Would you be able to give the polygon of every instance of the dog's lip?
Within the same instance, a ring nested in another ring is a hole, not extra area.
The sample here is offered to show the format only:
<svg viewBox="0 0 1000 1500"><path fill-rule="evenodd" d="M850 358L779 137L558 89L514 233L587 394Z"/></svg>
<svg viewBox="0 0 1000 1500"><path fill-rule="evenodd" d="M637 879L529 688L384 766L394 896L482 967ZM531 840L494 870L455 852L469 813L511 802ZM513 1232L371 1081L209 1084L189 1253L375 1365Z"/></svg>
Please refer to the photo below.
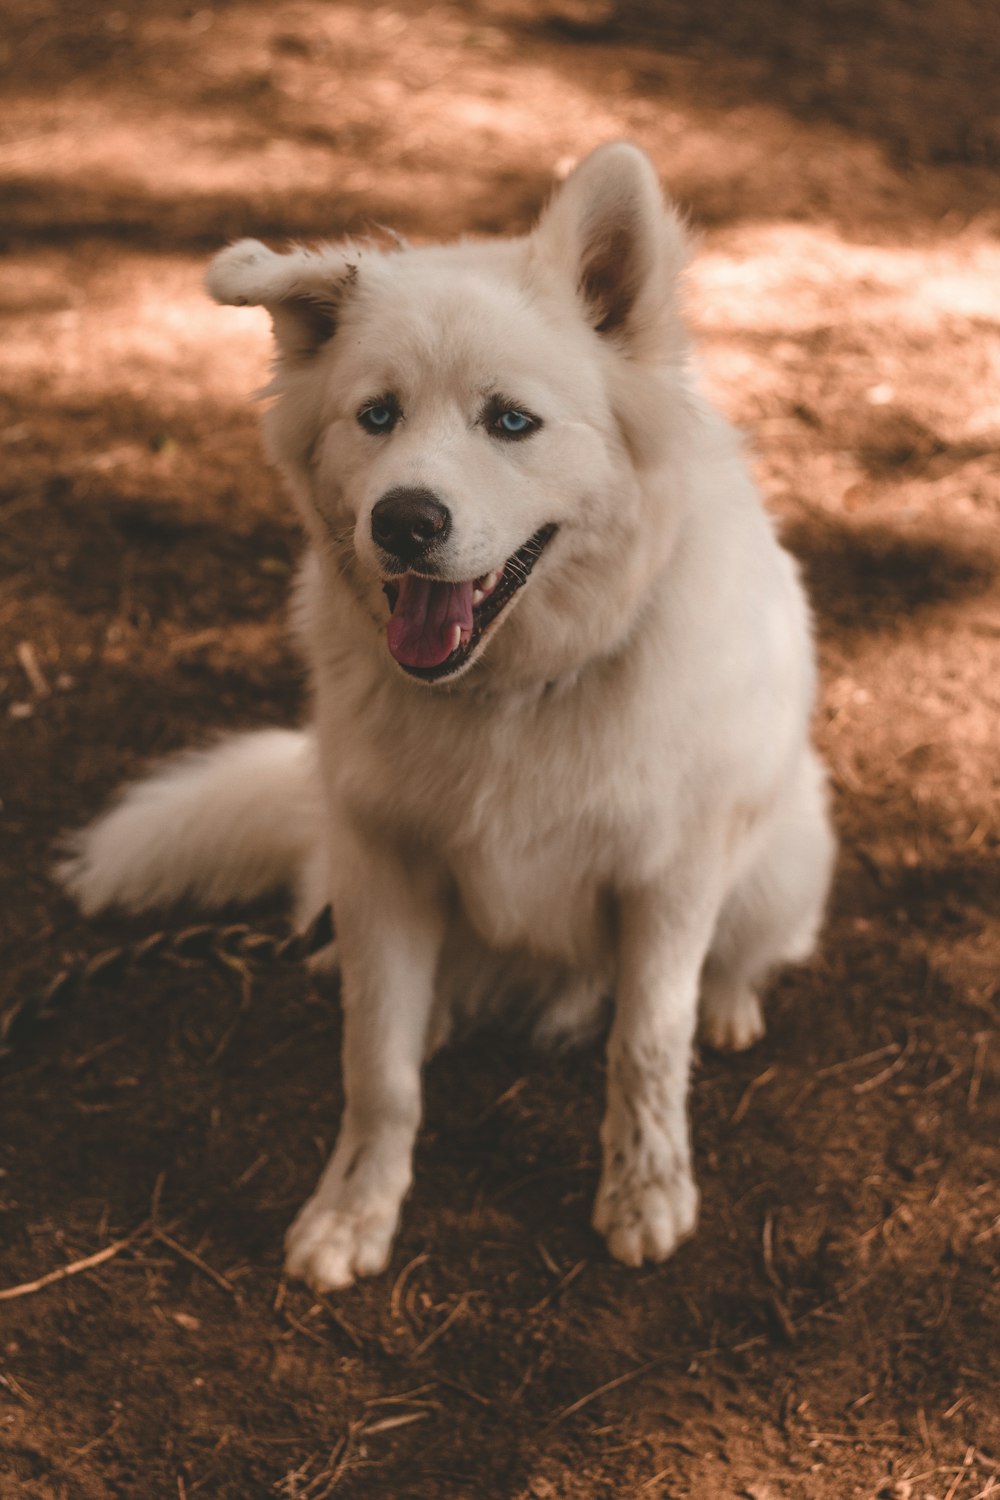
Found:
<svg viewBox="0 0 1000 1500"><path fill-rule="evenodd" d="M499 576L496 583L473 608L473 629L468 641L461 641L444 661L433 667L419 667L398 663L408 675L424 682L436 682L452 675L465 665L479 645L490 627L527 581L537 561L558 529L556 523L547 523L537 531L512 555L498 572ZM394 610L399 591L398 577L383 580L383 590L389 602L390 610ZM478 590L483 581L492 578L491 572L473 581L473 587ZM448 581L429 573L418 575L440 582Z"/></svg>

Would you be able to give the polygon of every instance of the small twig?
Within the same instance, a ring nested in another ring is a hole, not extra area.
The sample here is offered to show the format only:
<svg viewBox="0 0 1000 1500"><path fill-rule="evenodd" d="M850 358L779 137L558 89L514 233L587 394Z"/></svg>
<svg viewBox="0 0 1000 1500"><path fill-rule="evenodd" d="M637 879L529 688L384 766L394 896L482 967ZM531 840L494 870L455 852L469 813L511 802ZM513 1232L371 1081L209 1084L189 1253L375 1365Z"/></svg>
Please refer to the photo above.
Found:
<svg viewBox="0 0 1000 1500"><path fill-rule="evenodd" d="M772 1286L780 1290L781 1284L774 1266L773 1252L774 1234L774 1213L769 1208L765 1213L761 1232L762 1248L762 1256L765 1273Z"/></svg>
<svg viewBox="0 0 1000 1500"><path fill-rule="evenodd" d="M424 1406L440 1409L440 1403L423 1399L427 1393L435 1390L438 1384L438 1380L432 1380L414 1388L410 1391L398 1393L391 1393L366 1399L362 1404L367 1407L390 1405Z"/></svg>
<svg viewBox="0 0 1000 1500"><path fill-rule="evenodd" d="M551 1274L558 1279L563 1274L559 1266L540 1239L535 1241L535 1246L544 1264Z"/></svg>
<svg viewBox="0 0 1000 1500"><path fill-rule="evenodd" d="M880 1086L904 1067L913 1051L915 1044L915 1038L911 1035L908 1039L906 1044L890 1065L875 1075L852 1086L852 1091L859 1095L869 1092Z"/></svg>
<svg viewBox="0 0 1000 1500"><path fill-rule="evenodd" d="M530 1307L528 1311L532 1313L539 1311L545 1307L573 1282L586 1269L588 1261L582 1260L572 1266L559 1280L540 1300Z"/></svg>
<svg viewBox="0 0 1000 1500"><path fill-rule="evenodd" d="M155 1239L194 1267L223 1290L236 1299L239 1295L239 1290L227 1278L204 1261L198 1254L163 1230L158 1228L152 1233Z"/></svg>
<svg viewBox="0 0 1000 1500"><path fill-rule="evenodd" d="M960 1061L952 1065L948 1072L940 1076L925 1087L924 1094L936 1094L950 1085L962 1072L962 1064Z"/></svg>
<svg viewBox="0 0 1000 1500"><path fill-rule="evenodd" d="M603 1384L560 1411L545 1424L545 1429L558 1424L576 1414L597 1399L613 1390L639 1378L667 1362L670 1356L664 1355L656 1358Z"/></svg>
<svg viewBox="0 0 1000 1500"><path fill-rule="evenodd" d="M123 1420L123 1415L120 1411L114 1417L108 1427L101 1433L87 1441L82 1446L70 1449L73 1460L77 1460L86 1456L102 1445L107 1439L113 1435Z"/></svg>
<svg viewBox="0 0 1000 1500"><path fill-rule="evenodd" d="M1000 1228L1000 1216L997 1216L986 1229L982 1230L972 1237L972 1243L976 1244L981 1243L994 1235Z"/></svg>
<svg viewBox="0 0 1000 1500"><path fill-rule="evenodd" d="M925 1450L933 1454L933 1443L927 1422L926 1414L923 1407L918 1407L917 1412L917 1424L920 1430L920 1434Z"/></svg>
<svg viewBox="0 0 1000 1500"><path fill-rule="evenodd" d="M748 1351L749 1349L766 1345L770 1342L769 1336L765 1334L759 1334L751 1337L732 1346L728 1352L740 1353ZM727 1352L725 1349L709 1350L703 1352L703 1357L714 1354Z"/></svg>
<svg viewBox="0 0 1000 1500"><path fill-rule="evenodd" d="M492 1202L497 1205L525 1187L550 1178L578 1172L589 1173L594 1172L595 1164L593 1160L584 1160L573 1164L552 1166L525 1175L506 1185L493 1194Z"/></svg>
<svg viewBox="0 0 1000 1500"><path fill-rule="evenodd" d="M341 1330L356 1349L360 1351L365 1346L362 1337L354 1327L331 1302L328 1298L320 1297L320 1302L330 1320Z"/></svg>
<svg viewBox="0 0 1000 1500"><path fill-rule="evenodd" d="M402 1294L409 1277L423 1264L429 1259L429 1252L422 1252L412 1258L403 1268L399 1274L392 1289L389 1301L390 1315L394 1323L401 1319L402 1307Z"/></svg>
<svg viewBox="0 0 1000 1500"><path fill-rule="evenodd" d="M876 1061L887 1055L895 1056L900 1050L900 1044L895 1041L873 1051L837 1062L818 1070L815 1075L816 1079L829 1077L863 1064Z"/></svg>
<svg viewBox="0 0 1000 1500"><path fill-rule="evenodd" d="M889 886L889 879L886 873L871 855L860 845L850 844L850 851L879 888L885 891ZM855 792L863 790L863 785L846 766L838 767L847 788Z"/></svg>
<svg viewBox="0 0 1000 1500"><path fill-rule="evenodd" d="M299 1333L318 1346L327 1349L331 1348L330 1341L304 1323L293 1314L288 1308L284 1308L281 1313L290 1325L290 1331L282 1337L286 1339L291 1336L292 1331Z"/></svg>
<svg viewBox="0 0 1000 1500"><path fill-rule="evenodd" d="M439 1340L448 1329L466 1310L469 1298L469 1293L463 1293L456 1305L441 1323L424 1339L419 1343L414 1351L414 1357L420 1357L435 1343Z"/></svg>
<svg viewBox="0 0 1000 1500"><path fill-rule="evenodd" d="M943 1500L953 1500L962 1481L970 1471L975 1454L975 1446L970 1446L967 1450L962 1464L955 1474L951 1484Z"/></svg>
<svg viewBox="0 0 1000 1500"><path fill-rule="evenodd" d="M407 1425L427 1418L431 1413L427 1408L387 1417L361 1429L361 1436L369 1436Z"/></svg>
<svg viewBox="0 0 1000 1500"><path fill-rule="evenodd" d="M269 1154L265 1152L259 1155L255 1160L235 1181L235 1187L242 1187L246 1185L270 1159Z"/></svg>
<svg viewBox="0 0 1000 1500"><path fill-rule="evenodd" d="M16 648L16 656L37 698L47 698L51 693L50 687L40 667L36 653L32 644L27 641L21 641Z"/></svg>
<svg viewBox="0 0 1000 1500"><path fill-rule="evenodd" d="M229 969L237 976L240 986L240 1003L235 1015L223 1032L208 1058L208 1066L214 1066L219 1062L227 1050L236 1032L245 1013L250 1007L252 996L253 977L247 963L234 955L221 950L213 955L217 962Z"/></svg>
<svg viewBox="0 0 1000 1500"><path fill-rule="evenodd" d="M967 1106L970 1112L976 1111L985 1065L985 1060L989 1037L988 1033L982 1032L976 1036L976 1050L972 1074L967 1097Z"/></svg>
<svg viewBox="0 0 1000 1500"><path fill-rule="evenodd" d="M272 1486L274 1489L281 1490L290 1496L298 1495L302 1493L298 1488L300 1481L304 1480L306 1476L317 1460L315 1455L311 1455L299 1466L284 1476Z"/></svg>
<svg viewBox="0 0 1000 1500"><path fill-rule="evenodd" d="M775 1078L779 1071L778 1064L773 1064L748 1084L741 1097L731 1118L731 1124L738 1124L744 1117L748 1111L754 1095L759 1089L765 1086Z"/></svg>
<svg viewBox="0 0 1000 1500"><path fill-rule="evenodd" d="M353 1423L339 1445L339 1452L324 1488L316 1493L314 1500L325 1500L330 1495L349 1465L356 1431L356 1427Z"/></svg>
<svg viewBox="0 0 1000 1500"><path fill-rule="evenodd" d="M33 1404L34 1399L9 1371L5 1373L0 1370L0 1384L26 1405Z"/></svg>
<svg viewBox="0 0 1000 1500"><path fill-rule="evenodd" d="M644 1492L650 1489L655 1485L675 1472L675 1466L671 1465L658 1471L640 1485L640 1492Z"/></svg>
<svg viewBox="0 0 1000 1500"><path fill-rule="evenodd" d="M323 1500L332 1493L348 1465L355 1436L360 1430L361 1422L351 1422L346 1432L334 1445L327 1457L327 1465L301 1489L300 1484L316 1462L316 1458L307 1458L306 1462L273 1485L274 1490L284 1490L287 1497L298 1496L302 1500Z"/></svg>
<svg viewBox="0 0 1000 1500"><path fill-rule="evenodd" d="M435 1377L437 1383L455 1391L483 1408L489 1408L493 1406L493 1401L470 1387L438 1372Z"/></svg>
<svg viewBox="0 0 1000 1500"><path fill-rule="evenodd" d="M762 1257L765 1274L770 1284L768 1300L786 1337L791 1343L798 1338L798 1331L793 1318L783 1298L784 1288L774 1265L774 1213L769 1209L765 1214L762 1229Z"/></svg>
<svg viewBox="0 0 1000 1500"><path fill-rule="evenodd" d="M164 1185L166 1180L166 1174L164 1170L157 1174L152 1191L149 1222L154 1232L158 1229L160 1204Z"/></svg>
<svg viewBox="0 0 1000 1500"><path fill-rule="evenodd" d="M473 1120L470 1128L478 1128L495 1111L518 1095L528 1083L527 1075L517 1080L504 1091L494 1100Z"/></svg>
<svg viewBox="0 0 1000 1500"><path fill-rule="evenodd" d="M54 1283L96 1267L110 1260L134 1243L137 1238L150 1227L147 1220L128 1236L89 1256L77 1260L56 1269L35 1280L0 1290L0 1301L11 1300L37 1292Z"/></svg>
<svg viewBox="0 0 1000 1500"><path fill-rule="evenodd" d="M67 1065L71 1072L80 1072L94 1061L125 1041L125 1034L121 1033L117 1036L109 1038L84 1052Z"/></svg>

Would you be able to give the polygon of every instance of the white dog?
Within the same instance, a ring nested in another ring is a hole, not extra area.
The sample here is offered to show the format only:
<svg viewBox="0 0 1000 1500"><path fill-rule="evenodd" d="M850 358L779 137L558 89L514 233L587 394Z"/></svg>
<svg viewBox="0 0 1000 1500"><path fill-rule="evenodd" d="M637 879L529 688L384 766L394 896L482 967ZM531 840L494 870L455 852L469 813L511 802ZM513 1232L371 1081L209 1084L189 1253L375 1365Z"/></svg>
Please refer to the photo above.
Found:
<svg viewBox="0 0 1000 1500"><path fill-rule="evenodd" d="M808 740L815 673L808 613L796 572L757 500L737 436L696 390L677 305L685 238L644 154L627 143L594 151L560 187L531 235L495 242L387 250L356 243L278 253L246 240L216 256L207 285L220 303L264 305L272 316L277 357L265 440L301 511L311 545L300 579L296 616L315 691L315 730L245 734L179 761L130 788L118 806L80 836L61 876L88 912L115 903L135 911L185 895L218 904L291 883L303 921L331 900L342 976L344 1112L335 1153L287 1235L287 1270L326 1290L385 1268L406 1190L421 1109L421 1064L459 1014L529 1005L543 1035L579 1035L613 997L602 1171L592 1222L625 1264L662 1260L693 1230L698 1212L685 1103L697 1014L712 1045L744 1048L763 1033L757 989L774 965L810 954L821 918L833 855L822 771Z"/></svg>

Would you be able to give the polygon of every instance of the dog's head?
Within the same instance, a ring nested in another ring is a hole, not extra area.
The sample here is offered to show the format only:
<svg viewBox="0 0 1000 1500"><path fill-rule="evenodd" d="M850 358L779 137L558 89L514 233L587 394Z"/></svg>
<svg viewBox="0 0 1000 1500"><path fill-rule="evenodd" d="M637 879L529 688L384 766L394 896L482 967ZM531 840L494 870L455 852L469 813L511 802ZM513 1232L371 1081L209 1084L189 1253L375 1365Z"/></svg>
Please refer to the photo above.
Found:
<svg viewBox="0 0 1000 1500"><path fill-rule="evenodd" d="M485 654L484 668L550 678L614 649L634 623L670 535L669 501L649 478L662 465L683 412L683 340L676 308L677 280L686 254L680 222L663 203L652 166L636 147L616 143L593 152L558 189L533 233L520 239L414 248L348 244L278 253L246 240L218 254L208 273L208 288L220 303L264 305L272 316L277 359L265 427L271 454L291 482L320 555L385 637L382 648L408 676L427 683L453 682Z"/></svg>

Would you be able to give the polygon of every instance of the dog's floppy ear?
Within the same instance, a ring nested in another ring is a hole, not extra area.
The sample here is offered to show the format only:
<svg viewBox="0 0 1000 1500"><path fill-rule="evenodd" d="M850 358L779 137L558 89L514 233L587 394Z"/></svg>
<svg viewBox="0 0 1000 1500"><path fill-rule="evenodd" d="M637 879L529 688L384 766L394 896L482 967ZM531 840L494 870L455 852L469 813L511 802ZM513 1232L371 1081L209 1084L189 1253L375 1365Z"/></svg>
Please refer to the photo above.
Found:
<svg viewBox="0 0 1000 1500"><path fill-rule="evenodd" d="M664 334L672 323L677 279L688 257L684 232L676 212L664 202L653 166L641 149L624 141L601 146L585 158L556 191L535 232L536 247L543 258L572 278L593 328L637 356L662 350Z"/></svg>
<svg viewBox="0 0 1000 1500"><path fill-rule="evenodd" d="M315 251L297 246L284 255L273 251L257 240L244 239L219 252L211 262L204 282L211 296L219 303L238 306L265 306L271 315L278 352L287 355L309 355L326 342L335 332L339 305L358 268L356 258L352 259L349 248L325 247Z"/></svg>

